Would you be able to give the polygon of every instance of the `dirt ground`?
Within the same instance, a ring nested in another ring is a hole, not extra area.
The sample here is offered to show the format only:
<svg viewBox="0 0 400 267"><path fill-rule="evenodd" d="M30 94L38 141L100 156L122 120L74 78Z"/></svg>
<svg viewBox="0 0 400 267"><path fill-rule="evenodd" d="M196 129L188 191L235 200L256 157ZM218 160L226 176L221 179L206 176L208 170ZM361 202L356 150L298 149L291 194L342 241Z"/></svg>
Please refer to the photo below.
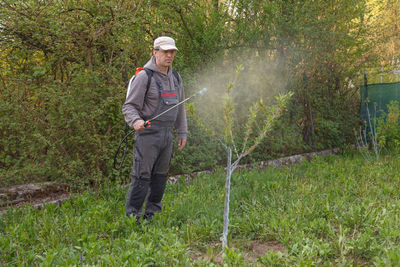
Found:
<svg viewBox="0 0 400 267"><path fill-rule="evenodd" d="M245 263L249 266L259 266L259 263L257 263L257 258L265 255L268 251L279 252L285 255L287 249L281 242L277 241L269 241L253 240L248 241L241 241L239 246L243 248L239 250L243 253ZM222 255L222 249L218 254L206 253L194 250L191 250L190 256L193 260L206 259L218 265L223 265L224 261ZM221 243L216 244L210 244L209 247L213 248L220 247ZM236 250L235 245L231 245L230 249Z"/></svg>

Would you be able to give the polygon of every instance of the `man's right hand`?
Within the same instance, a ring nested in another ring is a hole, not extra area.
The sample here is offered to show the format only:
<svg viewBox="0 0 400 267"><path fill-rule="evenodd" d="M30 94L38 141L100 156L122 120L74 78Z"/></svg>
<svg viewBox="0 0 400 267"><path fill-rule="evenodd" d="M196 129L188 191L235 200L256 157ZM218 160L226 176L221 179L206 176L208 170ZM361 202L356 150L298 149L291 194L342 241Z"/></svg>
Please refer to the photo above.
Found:
<svg viewBox="0 0 400 267"><path fill-rule="evenodd" d="M133 125L133 127L136 132L140 132L144 130L145 128L144 124L145 124L144 120L138 119L140 120L135 121Z"/></svg>

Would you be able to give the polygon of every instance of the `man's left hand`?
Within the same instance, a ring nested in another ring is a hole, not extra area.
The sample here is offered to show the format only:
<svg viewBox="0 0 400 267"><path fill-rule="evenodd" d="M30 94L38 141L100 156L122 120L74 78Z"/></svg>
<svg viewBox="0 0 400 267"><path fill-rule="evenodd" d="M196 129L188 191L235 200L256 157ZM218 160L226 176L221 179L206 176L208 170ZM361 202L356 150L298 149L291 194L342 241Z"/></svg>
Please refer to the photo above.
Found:
<svg viewBox="0 0 400 267"><path fill-rule="evenodd" d="M178 139L178 150L181 150L185 147L186 143L187 140L182 138L183 139Z"/></svg>

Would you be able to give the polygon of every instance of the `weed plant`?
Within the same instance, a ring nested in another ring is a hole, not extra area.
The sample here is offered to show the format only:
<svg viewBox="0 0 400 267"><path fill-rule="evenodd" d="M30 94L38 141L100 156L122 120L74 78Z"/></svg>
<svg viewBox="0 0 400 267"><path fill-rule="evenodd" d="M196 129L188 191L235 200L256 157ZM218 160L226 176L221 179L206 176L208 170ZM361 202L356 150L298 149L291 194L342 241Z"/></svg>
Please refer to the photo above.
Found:
<svg viewBox="0 0 400 267"><path fill-rule="evenodd" d="M399 216L400 204L399 189L400 160L396 157L382 157L374 161L368 161L358 154L348 153L346 155L318 158L300 165L281 167L270 167L264 170L244 170L237 172L232 180L230 229L228 247L221 256L220 248L224 195L225 173L221 170L212 175L199 176L188 184L182 182L176 185L169 184L165 195L163 212L138 227L134 220L126 217L124 211L126 187L117 185L107 185L97 192L84 192L61 205L48 204L40 211L28 206L17 209L10 208L0 218L0 266L70 266L74 265L101 266L216 266L220 264L227 266L252 266L256 264L251 256L248 244L255 240L259 242L276 241L287 249L283 252L270 250L255 259L260 266L352 266L357 265L400 266L400 223Z"/></svg>

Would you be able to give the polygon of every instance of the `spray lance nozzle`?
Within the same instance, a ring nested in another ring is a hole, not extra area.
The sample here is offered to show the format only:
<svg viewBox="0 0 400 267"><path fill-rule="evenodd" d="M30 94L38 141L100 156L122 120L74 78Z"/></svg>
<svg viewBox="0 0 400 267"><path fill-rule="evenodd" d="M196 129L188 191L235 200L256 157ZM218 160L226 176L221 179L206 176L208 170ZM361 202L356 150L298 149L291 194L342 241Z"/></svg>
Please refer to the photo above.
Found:
<svg viewBox="0 0 400 267"><path fill-rule="evenodd" d="M201 96L205 94L208 90L207 88L204 88L197 93Z"/></svg>

